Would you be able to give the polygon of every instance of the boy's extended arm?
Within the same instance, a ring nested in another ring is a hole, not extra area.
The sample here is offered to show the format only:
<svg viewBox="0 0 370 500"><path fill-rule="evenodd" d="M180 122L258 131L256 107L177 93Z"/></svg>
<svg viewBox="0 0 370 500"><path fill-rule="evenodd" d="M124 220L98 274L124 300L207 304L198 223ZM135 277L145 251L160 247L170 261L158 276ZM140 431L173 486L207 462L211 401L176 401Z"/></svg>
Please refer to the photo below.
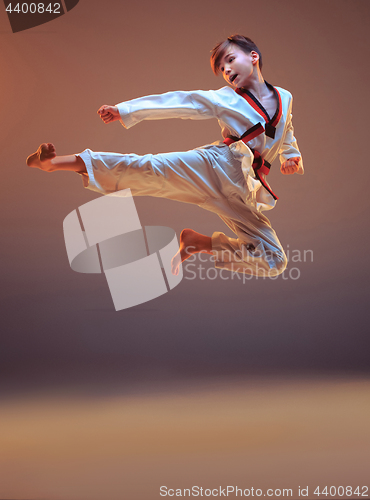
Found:
<svg viewBox="0 0 370 500"><path fill-rule="evenodd" d="M121 122L127 129L144 120L153 120L173 118L192 119L207 119L216 117L216 110L217 106L215 97L212 91L192 91L188 92L182 91L177 91L156 95L146 96L117 104L116 107L119 113Z"/></svg>

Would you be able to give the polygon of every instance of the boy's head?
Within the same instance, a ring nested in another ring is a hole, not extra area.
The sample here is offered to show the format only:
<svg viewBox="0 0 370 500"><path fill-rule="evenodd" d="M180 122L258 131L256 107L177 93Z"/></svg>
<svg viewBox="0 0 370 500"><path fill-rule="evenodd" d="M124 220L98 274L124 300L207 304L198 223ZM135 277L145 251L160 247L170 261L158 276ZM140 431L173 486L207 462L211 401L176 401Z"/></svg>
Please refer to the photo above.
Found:
<svg viewBox="0 0 370 500"><path fill-rule="evenodd" d="M210 60L212 69L215 75L219 74L219 72L223 72L221 65L225 57L230 50L230 49L234 48L238 49L242 51L246 54L251 54L252 52L258 54L259 69L262 69L262 55L260 51L254 42L250 38L240 35L236 34L227 38L227 40L219 43L213 48L211 52L211 56Z"/></svg>

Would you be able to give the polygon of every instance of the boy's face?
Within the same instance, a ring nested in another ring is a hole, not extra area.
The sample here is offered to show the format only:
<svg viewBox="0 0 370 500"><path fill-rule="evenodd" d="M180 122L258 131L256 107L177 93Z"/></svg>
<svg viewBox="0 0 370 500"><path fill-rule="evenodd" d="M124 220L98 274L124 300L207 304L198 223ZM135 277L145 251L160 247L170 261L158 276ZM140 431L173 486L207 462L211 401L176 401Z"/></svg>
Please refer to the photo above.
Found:
<svg viewBox="0 0 370 500"><path fill-rule="evenodd" d="M258 54L255 52L247 53L234 44L230 44L220 61L219 68L225 80L234 88L240 88L246 86L250 77L253 73L254 67L257 63L258 59Z"/></svg>

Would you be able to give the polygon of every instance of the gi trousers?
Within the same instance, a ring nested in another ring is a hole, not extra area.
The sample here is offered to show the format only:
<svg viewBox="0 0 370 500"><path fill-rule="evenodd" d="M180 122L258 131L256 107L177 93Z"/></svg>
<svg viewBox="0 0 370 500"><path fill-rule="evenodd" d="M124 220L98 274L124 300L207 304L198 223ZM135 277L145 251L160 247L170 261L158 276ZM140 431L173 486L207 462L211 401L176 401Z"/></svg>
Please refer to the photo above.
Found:
<svg viewBox="0 0 370 500"><path fill-rule="evenodd" d="M257 276L273 277L283 272L287 263L284 251L268 219L252 205L247 203L248 189L241 167L241 162L224 143L216 143L188 151L153 155L149 154L144 155L95 152L88 149L77 155L84 161L88 176L82 176L85 187L103 194L107 194L129 188L134 196L155 196L197 205L218 215L238 238L230 238L220 231L212 234L212 250L214 254L215 267Z"/></svg>

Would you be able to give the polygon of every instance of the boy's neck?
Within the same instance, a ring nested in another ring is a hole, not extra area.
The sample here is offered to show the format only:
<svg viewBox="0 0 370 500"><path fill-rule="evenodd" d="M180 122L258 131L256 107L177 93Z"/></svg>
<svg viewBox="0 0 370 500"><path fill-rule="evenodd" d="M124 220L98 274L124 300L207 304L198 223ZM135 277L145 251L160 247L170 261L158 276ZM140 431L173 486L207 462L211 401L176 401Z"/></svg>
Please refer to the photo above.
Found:
<svg viewBox="0 0 370 500"><path fill-rule="evenodd" d="M269 91L266 85L263 77L261 72L259 68L253 72L248 80L247 84L242 87L242 89L247 89L255 95L261 100L265 96L269 94Z"/></svg>

